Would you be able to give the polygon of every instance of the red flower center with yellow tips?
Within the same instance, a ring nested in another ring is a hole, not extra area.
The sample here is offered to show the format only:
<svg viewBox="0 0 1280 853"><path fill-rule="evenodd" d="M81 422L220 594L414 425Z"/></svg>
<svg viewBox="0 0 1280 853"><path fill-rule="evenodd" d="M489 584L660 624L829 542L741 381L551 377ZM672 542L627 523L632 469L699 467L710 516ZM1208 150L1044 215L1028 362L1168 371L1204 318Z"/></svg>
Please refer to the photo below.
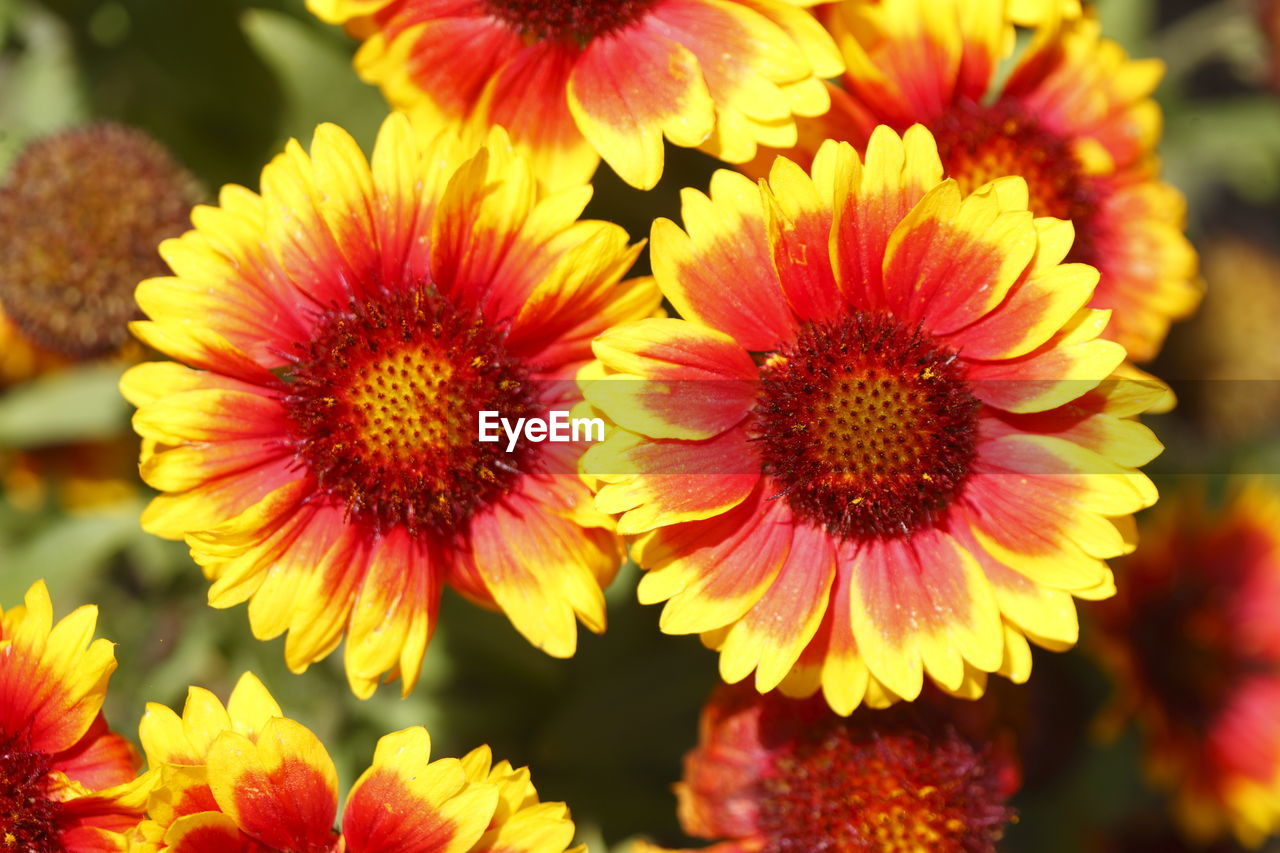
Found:
<svg viewBox="0 0 1280 853"><path fill-rule="evenodd" d="M349 515L381 531L402 524L412 532L425 530L450 531L467 520L474 512L508 490L532 459L527 443L507 453L502 443L478 443L476 412L492 409L511 419L528 416L535 410L525 365L505 351L500 338L477 314L458 310L431 285L393 292L331 312L308 343L299 347L287 376L286 411L294 427L297 457L313 473L322 490L343 503Z"/></svg>
<svg viewBox="0 0 1280 853"><path fill-rule="evenodd" d="M761 853L907 853L924 850L940 853L974 853L993 850L1010 815L993 762L952 730L931 738L914 731L874 733L870 738L855 739L845 725L836 725L797 746L795 752L774 761L775 773L762 780L759 823L765 842Z"/></svg>
<svg viewBox="0 0 1280 853"><path fill-rule="evenodd" d="M1049 216L1075 222L1077 239L1067 260L1093 264L1093 251L1087 239L1092 230L1088 224L1097 201L1096 191L1086 177L1066 137L1045 130L1027 110L1013 102L1001 101L989 106L960 101L938 119L933 130L946 174L957 179L967 193L990 181L1008 175L1021 175L1027 182L1031 210L1039 216Z"/></svg>
<svg viewBox="0 0 1280 853"><path fill-rule="evenodd" d="M599 36L613 32L637 21L657 0L482 0L482 4L487 11L520 32L541 39L584 44Z"/></svg>
<svg viewBox="0 0 1280 853"><path fill-rule="evenodd" d="M47 794L47 761L43 755L9 745L0 745L0 846L5 850L22 851L26 853L55 853L62 849L55 826L55 804Z"/></svg>
<svg viewBox="0 0 1280 853"><path fill-rule="evenodd" d="M968 390L953 353L937 347L920 332L906 329L888 316L855 313L831 324L806 324L795 341L769 360L762 370L756 437L761 443L765 471L777 479L794 511L845 538L897 535L926 525L960 491L972 461L979 403Z"/></svg>

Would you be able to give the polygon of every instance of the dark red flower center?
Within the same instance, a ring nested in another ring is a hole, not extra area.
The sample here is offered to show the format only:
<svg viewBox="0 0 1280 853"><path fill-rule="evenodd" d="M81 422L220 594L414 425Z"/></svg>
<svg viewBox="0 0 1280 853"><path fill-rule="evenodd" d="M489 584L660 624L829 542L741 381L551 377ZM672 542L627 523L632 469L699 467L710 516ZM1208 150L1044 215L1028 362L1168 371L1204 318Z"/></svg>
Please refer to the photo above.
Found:
<svg viewBox="0 0 1280 853"><path fill-rule="evenodd" d="M504 351L502 336L473 312L459 311L431 285L393 292L328 313L307 345L300 346L287 373L283 401L294 428L295 452L325 493L344 504L349 516L382 532L400 524L414 533L430 530L447 533L468 520L475 511L505 493L532 462L533 451L524 441L508 454L505 443L478 442L478 411L491 410L513 420L535 414L534 392L524 364Z"/></svg>
<svg viewBox="0 0 1280 853"><path fill-rule="evenodd" d="M541 40L568 42L584 45L595 38L611 33L637 22L657 0L482 0L482 4L488 12L522 34Z"/></svg>
<svg viewBox="0 0 1280 853"><path fill-rule="evenodd" d="M900 726L884 732L861 732L843 721L813 733L790 754L776 759L772 773L761 780L759 824L765 842L761 853L943 853L987 853L993 851L1013 813L1005 806L1006 794L998 765L988 749L978 749L951 729L932 737Z"/></svg>
<svg viewBox="0 0 1280 853"><path fill-rule="evenodd" d="M1243 637L1240 603L1245 591L1257 589L1250 576L1256 571L1268 571L1273 533L1237 523L1206 531L1195 519L1186 521L1169 542L1138 552L1123 563L1130 581L1120 601L1108 610L1118 615L1122 639L1134 655L1140 687L1150 692L1161 708L1196 741L1213 725L1252 676L1280 673L1280 663L1271 646L1257 647Z"/></svg>
<svg viewBox="0 0 1280 853"><path fill-rule="evenodd" d="M12 744L0 744L0 850L27 853L58 853L63 849L56 824L57 804L50 798L47 759L43 754L23 750Z"/></svg>
<svg viewBox="0 0 1280 853"><path fill-rule="evenodd" d="M1163 707L1174 711L1177 718L1185 720L1198 731L1212 724L1237 685L1250 673L1249 661L1232 647L1230 611L1223 603L1221 591L1208 583L1185 583L1171 590L1167 598L1150 601L1130 626L1130 641L1143 669L1140 673ZM1197 569L1188 566L1181 576L1194 579Z"/></svg>
<svg viewBox="0 0 1280 853"><path fill-rule="evenodd" d="M953 353L938 347L918 331L907 329L886 315L856 313L829 324L807 324L793 342L773 355L762 369L754 438L761 442L765 473L775 478L795 512L846 539L903 535L931 523L961 489L974 454L978 402L969 391Z"/></svg>
<svg viewBox="0 0 1280 853"><path fill-rule="evenodd" d="M965 192L971 192L991 180L1010 175L1021 175L1028 183L1030 208L1035 215L1070 220L1076 225L1076 240L1068 260L1092 264L1094 254L1090 239L1089 222L1097 203L1096 188L1085 173L1070 141L1043 128L1035 118L1013 102L1000 102L987 106L965 101L957 104L932 127L946 175L957 180Z"/></svg>

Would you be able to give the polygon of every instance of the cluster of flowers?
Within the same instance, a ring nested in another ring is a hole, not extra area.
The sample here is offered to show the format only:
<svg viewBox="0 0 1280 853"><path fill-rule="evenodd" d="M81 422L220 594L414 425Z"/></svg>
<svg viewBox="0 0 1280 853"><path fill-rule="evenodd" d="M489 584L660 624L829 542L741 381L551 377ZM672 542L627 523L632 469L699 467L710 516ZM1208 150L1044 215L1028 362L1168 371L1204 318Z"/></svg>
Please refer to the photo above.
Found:
<svg viewBox="0 0 1280 853"><path fill-rule="evenodd" d="M552 849L563 853L575 830L563 803L539 803L527 771L494 761L487 747L479 747L462 759L430 759L430 737L420 726L381 737L370 766L351 787L337 832L333 829L338 813L338 774L324 746L308 728L286 717L256 676L243 674L225 706L209 691L193 686L181 715L160 704L149 704L138 731L149 769L140 775L136 751L125 738L109 730L100 709L116 662L110 641L94 638L97 609L86 605L56 623L47 589L40 581L29 589L23 605L0 613L0 849L25 853L173 850L177 853L385 853L536 853Z"/></svg>
<svg viewBox="0 0 1280 853"><path fill-rule="evenodd" d="M284 657L297 673L343 646L349 686L361 698L397 678L406 696L418 681L444 586L504 614L530 643L559 658L575 654L578 625L605 630L604 590L628 553L644 571L639 600L664 604L662 631L701 636L731 685L711 702L679 796L685 829L734 850L994 850L1019 774L996 737L966 725L943 694L976 699L994 674L1021 684L1031 676L1031 645L1062 651L1078 641L1076 603L1117 593L1108 561L1135 551L1134 513L1157 501L1143 467L1162 447L1137 416L1172 405L1169 390L1138 368L1200 297L1179 194L1158 179L1157 63L1130 60L1079 4L1054 0L850 0L813 10L798 0L309 0L313 12L362 39L355 68L395 105L368 157L341 127L319 126L309 149L294 141L263 170L259 192L232 185L190 214L194 228L159 245L170 272L137 285L136 339L173 359L134 365L121 382L142 441L141 476L160 493L141 518L147 532L187 543L219 609L243 603L259 640L287 634ZM385 736L338 818L336 773L322 745L247 675L226 705L194 687L182 716L152 705L139 730L150 770L138 777L131 749L98 716L113 658L85 608L55 625L40 583L0 630L0 797L5 850L564 851L574 835L563 804L539 804L527 776L481 751L431 763L423 729ZM1164 762L1165 776L1194 780L1195 826L1257 842L1280 826L1280 636L1240 593L1256 642L1226 688L1208 672L1188 688L1222 726L1191 763ZM653 276L625 279L641 250L617 224L580 219L601 157L629 184L648 189L662 176L664 138L740 166L683 195L682 223L655 221L649 245ZM575 409L608 423L605 441L507 447L477 441L477 411L519 418ZM1280 555L1270 518L1229 565L1277 600ZM1149 663L1171 652L1117 640L1114 658L1141 700L1176 704ZM1157 569L1136 569L1117 632L1160 604L1170 561L1149 557ZM1178 526L1177 557L1203 567L1218 558L1217 530ZM1152 733L1166 755L1194 735L1169 722ZM1032 30L1007 75L997 73L1022 27ZM0 215L18 225L31 206L9 200Z"/></svg>

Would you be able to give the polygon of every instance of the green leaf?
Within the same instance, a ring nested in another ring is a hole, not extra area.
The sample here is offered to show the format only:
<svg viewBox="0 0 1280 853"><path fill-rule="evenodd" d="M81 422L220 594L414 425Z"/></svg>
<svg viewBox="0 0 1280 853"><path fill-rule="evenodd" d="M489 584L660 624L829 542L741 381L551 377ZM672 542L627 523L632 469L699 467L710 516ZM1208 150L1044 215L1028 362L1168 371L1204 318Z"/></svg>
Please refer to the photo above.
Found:
<svg viewBox="0 0 1280 853"><path fill-rule="evenodd" d="M63 516L46 526L22 543L11 547L4 572L0 574L0 602L11 603L20 601L27 587L36 580L44 579L60 609L84 600L86 582L105 568L109 560L135 536L142 504L138 502L121 506L108 513L79 516Z"/></svg>
<svg viewBox="0 0 1280 853"><path fill-rule="evenodd" d="M70 36L66 28L55 16L29 3L11 3L7 0L0 0L0 23L0 50L5 50L7 41L21 42L22 47L0 56L0 175L29 140L85 120L88 107L81 86Z"/></svg>
<svg viewBox="0 0 1280 853"><path fill-rule="evenodd" d="M118 392L118 383L123 370L119 365L89 365L60 371L14 388L0 397L0 446L22 448L46 446L118 436L125 430L130 408Z"/></svg>
<svg viewBox="0 0 1280 853"><path fill-rule="evenodd" d="M1102 31L1106 37L1119 42L1132 54L1139 56L1151 55L1146 43L1155 17L1155 3L1151 0L1102 0L1097 7L1102 26Z"/></svg>
<svg viewBox="0 0 1280 853"><path fill-rule="evenodd" d="M389 108L377 90L359 80L350 63L354 45L341 30L312 20L303 21L283 13L251 8L243 14L240 22L250 43L276 75L286 94L286 107L279 126L284 135L308 142L316 126L324 122L335 122L349 131L368 151Z"/></svg>
<svg viewBox="0 0 1280 853"><path fill-rule="evenodd" d="M1280 189L1280 115L1273 99L1267 96L1244 96L1227 100L1183 102L1169 105L1161 153L1165 168L1165 178L1187 194L1194 213L1219 182L1226 181L1246 199L1265 202L1274 197Z"/></svg>

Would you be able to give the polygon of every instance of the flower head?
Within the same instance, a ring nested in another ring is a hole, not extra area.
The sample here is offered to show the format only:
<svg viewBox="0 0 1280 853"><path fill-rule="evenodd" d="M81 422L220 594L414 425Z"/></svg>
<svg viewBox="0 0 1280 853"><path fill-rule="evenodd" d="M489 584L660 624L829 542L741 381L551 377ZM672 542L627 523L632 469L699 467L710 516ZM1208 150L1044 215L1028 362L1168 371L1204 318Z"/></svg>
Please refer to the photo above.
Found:
<svg viewBox="0 0 1280 853"><path fill-rule="evenodd" d="M420 726L385 736L378 741L372 765L353 785L339 819L336 769L324 746L309 729L286 717L256 676L243 674L225 706L210 692L192 686L181 717L163 705L149 703L139 731L150 767L160 776L148 806L148 818L139 825L132 849L144 853L170 849L176 853L384 853L564 853L575 830L563 803L539 803L526 769L516 770L505 762L494 765L487 747L478 748L463 759L430 759L430 737Z"/></svg>
<svg viewBox="0 0 1280 853"><path fill-rule="evenodd" d="M1087 308L1098 274L1082 264L1062 263L1072 244L1071 224L1030 214L1023 180L1005 179L968 196L943 171L929 131L916 126L901 138L885 127L872 136L864 163L849 145L831 142L818 153L811 176L781 157L762 186L725 170L713 176L710 197L686 191L683 230L668 220L654 223L652 259L659 286L685 319L646 319L610 330L593 343L597 361L578 376L588 400L619 427L583 455L583 470L598 481L597 507L620 515L618 531L634 537L633 556L648 571L638 590L643 603L666 602L660 626L669 633L697 633L720 653L721 675L733 683L754 672L757 689L806 696L821 688L836 711L917 697L926 675L950 693L977 696L993 671L1020 681L1029 676L1029 639L1047 648L1066 649L1078 638L1073 598L1103 598L1114 592L1105 559L1127 552L1129 514L1156 500L1150 480L1133 469L1158 453L1160 445L1133 417L1162 395L1159 388L1123 378L1124 349L1100 338L1108 313Z"/></svg>
<svg viewBox="0 0 1280 853"><path fill-rule="evenodd" d="M1018 174L1026 179L1034 214L1072 220L1077 234L1068 260L1093 265L1102 275L1090 305L1115 311L1103 336L1122 343L1135 361L1154 358L1172 321L1189 315L1200 299L1195 253L1183 235L1185 204L1178 191L1159 181L1154 147L1160 135L1160 111L1150 96L1163 71L1158 60L1131 61L1117 43L1101 38L1099 24L1089 16L1065 16L1060 2L1016 2L1007 6L1005 0L881 0L875 3L847 2L832 7L829 23L849 67L827 115L802 122L800 147L785 153L805 163L825 137L847 140L863 151L874 128L884 123L900 132L919 122L935 135L946 174L970 192L995 177ZM1006 81L1000 71L1010 18L1040 25L1032 42L1020 55ZM761 172L770 158L761 157L754 168Z"/></svg>
<svg viewBox="0 0 1280 853"><path fill-rule="evenodd" d="M23 605L0 612L0 850L85 853L124 849L124 835L140 820L150 780L137 777L138 761L135 751L124 738L110 731L100 711L109 678L116 665L110 641L92 639L97 615L94 607L82 607L55 623L50 599L43 581L28 589Z"/></svg>
<svg viewBox="0 0 1280 853"><path fill-rule="evenodd" d="M773 694L762 696L745 687L721 687L703 711L699 745L686 756L683 781L676 786L681 824L688 834L707 839L729 839L710 849L727 853L754 851L761 853L892 853L927 850L943 853L985 853L993 851L1013 813L1005 803L1018 786L1019 772L1011 751L978 733L965 731L950 720L942 702L886 711L862 710L849 719L836 716L819 701L792 701Z"/></svg>
<svg viewBox="0 0 1280 853"><path fill-rule="evenodd" d="M680 146L699 146L734 163L754 157L758 143L779 147L795 144L795 115L815 116L827 111L830 101L819 78L837 75L843 67L831 39L809 12L795 7L813 4L804 0L459 0L309 0L308 7L327 22L341 23L364 40L354 63L365 80L379 85L394 106L479 125L498 124L508 128L516 145L534 157L540 179L550 186L568 186L588 180L602 156L628 183L647 189L657 183L663 169L663 137Z"/></svg>
<svg viewBox="0 0 1280 853"><path fill-rule="evenodd" d="M1280 630L1274 617L1280 604L1280 496L1258 482L1240 490L1222 512L1210 512L1200 498L1186 495L1167 507L1144 529L1144 546L1122 563L1125 579L1120 596L1098 610L1104 633L1103 656L1115 673L1120 693L1117 709L1136 718L1144 730L1153 778L1177 796L1177 815L1194 839L1205 840L1230 830L1244 843L1256 847L1267 835L1280 832Z"/></svg>
<svg viewBox="0 0 1280 853"><path fill-rule="evenodd" d="M189 209L200 194L196 182L161 145L139 130L115 124L99 124L71 129L40 140L27 147L14 163L0 192L0 341L5 345L0 377L13 380L39 371L42 366L110 354L129 342L127 323L137 315L132 293L138 280L164 271L156 248L162 240L182 232Z"/></svg>
<svg viewBox="0 0 1280 853"><path fill-rule="evenodd" d="M602 586L616 572L621 556L610 518L594 509L573 464L580 445L477 442L477 412L494 409L510 420L572 408L581 397L569 377L590 354L589 340L613 322L649 315L657 307L657 292L644 280L618 283L637 253L618 226L578 219L589 189L541 197L529 165L516 156L499 129L475 156L449 135L418 141L406 117L394 114L383 126L370 165L348 134L330 124L319 127L309 156L295 141L264 170L261 196L234 185L223 189L220 206L196 208L194 230L161 246L175 276L142 282L136 297L151 321L134 324L140 338L182 362L136 366L123 378L123 391L139 408L134 424L144 439L141 475L162 492L142 518L146 530L186 541L212 583L210 604L225 608L252 598L248 616L258 638L289 632L285 659L298 672L331 652L346 634L346 668L354 691L368 697L382 676L402 677L406 693L416 681L446 582L473 600L502 609L531 641L555 656L574 653L577 618L597 632L605 626Z"/></svg>

